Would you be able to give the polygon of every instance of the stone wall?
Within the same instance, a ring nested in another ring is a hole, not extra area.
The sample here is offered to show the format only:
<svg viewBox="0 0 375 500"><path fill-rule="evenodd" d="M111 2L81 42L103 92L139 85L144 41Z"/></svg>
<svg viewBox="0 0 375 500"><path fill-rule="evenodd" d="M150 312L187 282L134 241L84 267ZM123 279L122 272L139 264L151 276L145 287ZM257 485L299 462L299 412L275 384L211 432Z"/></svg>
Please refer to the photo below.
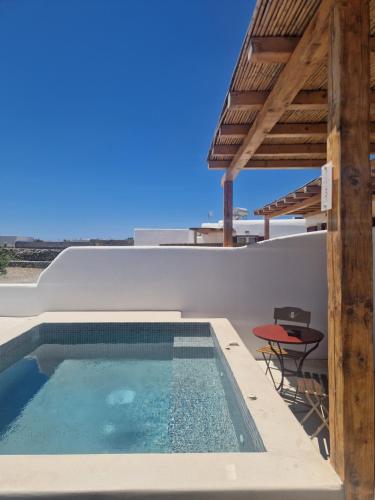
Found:
<svg viewBox="0 0 375 500"><path fill-rule="evenodd" d="M7 251L11 257L11 261L8 267L22 267L45 268L53 261L62 250L63 249L53 249L23 248L8 248Z"/></svg>

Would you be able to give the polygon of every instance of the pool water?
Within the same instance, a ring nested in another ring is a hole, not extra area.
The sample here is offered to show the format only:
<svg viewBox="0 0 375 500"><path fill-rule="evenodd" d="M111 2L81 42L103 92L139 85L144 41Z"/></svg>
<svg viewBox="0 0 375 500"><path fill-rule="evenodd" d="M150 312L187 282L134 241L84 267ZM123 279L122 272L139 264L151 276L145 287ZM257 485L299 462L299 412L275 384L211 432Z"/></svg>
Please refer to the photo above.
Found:
<svg viewBox="0 0 375 500"><path fill-rule="evenodd" d="M0 454L139 453L222 452L265 451L262 441L238 391L209 327L194 332L190 325L186 331L177 323L174 332L169 325L164 333L161 325L154 332L150 323L137 332L137 325L125 324L108 333L108 327L90 325L90 330L85 332L85 325L73 326L74 333L67 334L66 327L48 329L49 325L43 325L42 331L33 332L35 348L18 359L14 361L0 373ZM14 350L23 346L19 341Z"/></svg>

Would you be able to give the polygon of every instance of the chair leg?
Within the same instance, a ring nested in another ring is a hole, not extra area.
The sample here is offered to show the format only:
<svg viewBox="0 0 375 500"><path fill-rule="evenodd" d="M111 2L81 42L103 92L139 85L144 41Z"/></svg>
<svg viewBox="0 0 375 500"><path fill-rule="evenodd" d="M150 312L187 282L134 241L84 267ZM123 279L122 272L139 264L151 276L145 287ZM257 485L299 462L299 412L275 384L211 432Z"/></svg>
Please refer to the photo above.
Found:
<svg viewBox="0 0 375 500"><path fill-rule="evenodd" d="M262 353L262 355L266 364L267 369L266 367L265 376L269 372L274 386L275 388L277 387L273 376L272 371L270 366L271 356L268 356L268 360L266 357L264 353Z"/></svg>
<svg viewBox="0 0 375 500"><path fill-rule="evenodd" d="M322 397L315 396L314 400L310 394L306 393L306 397L311 405L311 409L307 413L300 422L302 424L306 422L314 413L320 418L321 423L311 435L310 438L312 439L318 436L322 431L326 427L329 431L328 408L324 405Z"/></svg>
<svg viewBox="0 0 375 500"><path fill-rule="evenodd" d="M300 423L303 424L314 414L316 410L315 407L311 407L311 408L301 420Z"/></svg>
<svg viewBox="0 0 375 500"><path fill-rule="evenodd" d="M324 418L323 421L314 432L311 436L310 436L312 440L313 438L318 436L323 429L326 428L329 430L329 427L328 420Z"/></svg>

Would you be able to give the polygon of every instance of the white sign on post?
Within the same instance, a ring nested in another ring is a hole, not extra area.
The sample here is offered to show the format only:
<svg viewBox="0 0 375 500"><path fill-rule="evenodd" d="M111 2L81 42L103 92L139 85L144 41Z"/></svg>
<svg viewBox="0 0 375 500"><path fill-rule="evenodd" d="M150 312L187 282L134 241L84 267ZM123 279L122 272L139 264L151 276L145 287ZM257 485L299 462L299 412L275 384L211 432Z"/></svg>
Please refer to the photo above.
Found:
<svg viewBox="0 0 375 500"><path fill-rule="evenodd" d="M321 167L321 210L323 211L332 210L332 164L333 163L329 162Z"/></svg>

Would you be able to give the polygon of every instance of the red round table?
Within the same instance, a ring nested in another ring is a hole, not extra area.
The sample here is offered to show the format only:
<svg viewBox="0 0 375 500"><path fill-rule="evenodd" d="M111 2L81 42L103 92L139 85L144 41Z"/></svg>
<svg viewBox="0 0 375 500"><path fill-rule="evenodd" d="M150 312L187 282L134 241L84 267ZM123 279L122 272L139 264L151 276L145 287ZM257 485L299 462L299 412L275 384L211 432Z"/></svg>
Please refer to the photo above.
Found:
<svg viewBox="0 0 375 500"><path fill-rule="evenodd" d="M291 370L286 370L284 366L283 356L279 354L281 350L280 344L296 345L305 346L305 350L301 354L300 360L298 364L296 372L292 372L293 374L298 375L302 373L303 364L307 356L316 349L324 337L323 333L309 327L293 325L294 324L266 324L254 328L253 333L255 336L263 340L267 341L272 351L280 363L281 371L281 381L279 385L276 389L282 391L283 387L285 372L287 371L291 372ZM312 345L311 349L307 349L308 345ZM275 343L278 349L274 347Z"/></svg>

